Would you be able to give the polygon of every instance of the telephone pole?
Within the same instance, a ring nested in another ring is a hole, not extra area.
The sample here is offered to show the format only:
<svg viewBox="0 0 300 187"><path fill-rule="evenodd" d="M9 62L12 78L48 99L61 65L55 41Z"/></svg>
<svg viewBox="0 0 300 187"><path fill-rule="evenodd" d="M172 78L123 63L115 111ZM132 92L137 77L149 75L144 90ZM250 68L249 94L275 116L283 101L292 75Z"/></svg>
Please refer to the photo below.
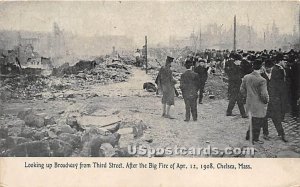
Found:
<svg viewBox="0 0 300 187"><path fill-rule="evenodd" d="M233 46L233 50L236 51L236 14L234 17L234 37Z"/></svg>
<svg viewBox="0 0 300 187"><path fill-rule="evenodd" d="M146 75L148 72L148 67L147 54L147 36L145 36L145 56L146 70Z"/></svg>

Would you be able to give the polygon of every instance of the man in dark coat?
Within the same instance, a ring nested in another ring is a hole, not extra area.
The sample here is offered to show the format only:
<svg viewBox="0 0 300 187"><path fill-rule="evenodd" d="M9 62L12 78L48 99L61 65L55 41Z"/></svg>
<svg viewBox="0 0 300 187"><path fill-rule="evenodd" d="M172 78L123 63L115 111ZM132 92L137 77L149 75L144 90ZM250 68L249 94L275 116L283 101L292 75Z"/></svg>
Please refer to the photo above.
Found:
<svg viewBox="0 0 300 187"><path fill-rule="evenodd" d="M241 77L243 77L248 74L249 74L253 71L251 63L248 59L248 57L247 59L248 55L247 53L243 53L243 59L241 61L241 66L240 64L241 70Z"/></svg>
<svg viewBox="0 0 300 187"><path fill-rule="evenodd" d="M262 61L258 59L254 61L253 65L253 69L254 69L252 73L245 76L243 79L240 89L241 93L245 96L246 96L246 107L247 111L251 114L252 118L251 120L252 122L252 128L247 131L246 138L248 141L249 137L249 131L251 130L253 135L252 140L254 143L258 143L262 144L264 142L259 140L260 129L262 128L266 116L267 110L267 104L269 100L269 97L267 89L267 82L261 75L261 73Z"/></svg>
<svg viewBox="0 0 300 187"><path fill-rule="evenodd" d="M186 112L184 121L188 122L190 119L190 113L192 113L193 120L196 121L197 121L197 100L198 94L197 94L199 87L199 78L198 74L193 71L192 70L192 63L189 63L189 62L185 64L185 67L188 69L181 75L180 84L180 88L182 92L183 98L184 99Z"/></svg>
<svg viewBox="0 0 300 187"><path fill-rule="evenodd" d="M157 79L158 86L162 91L163 96L162 99L163 108L163 112L162 116L167 118L174 119L174 118L170 116L170 109L171 105L174 105L174 94L175 96L174 85L176 84L176 80L173 78L171 69L170 68L174 58L167 56L166 62L165 66L161 67L161 68L159 71Z"/></svg>
<svg viewBox="0 0 300 187"><path fill-rule="evenodd" d="M204 59L199 58L197 64L196 62L197 67L195 67L194 71L198 74L199 78L199 83L198 81L199 87L199 104L202 104L203 95L204 91L205 84L207 80L208 76L208 73L207 72L209 67L206 67L206 63Z"/></svg>
<svg viewBox="0 0 300 187"><path fill-rule="evenodd" d="M271 72L274 65L274 63L270 60L272 59L266 59L265 61L264 70L261 74L262 77L266 79L267 83L267 87L268 93L270 92L270 88L269 88L270 86ZM265 140L269 140L268 122L268 117L266 114L266 117L264 121L263 128L263 137Z"/></svg>
<svg viewBox="0 0 300 187"><path fill-rule="evenodd" d="M284 130L282 126L282 122L284 118L287 108L287 97L286 78L286 74L284 68L285 64L283 60L282 59L282 55L278 53L275 66L273 68L271 73L271 77L269 85L269 89L270 101L268 107L268 115L272 120L274 124L278 134L284 142L286 142Z"/></svg>
<svg viewBox="0 0 300 187"><path fill-rule="evenodd" d="M230 58L225 64L225 72L228 76L228 92L229 102L226 113L227 116L232 116L232 111L235 105L235 103L237 103L240 111L240 113L243 118L247 118L247 116L245 112L243 98L241 94L240 93L240 86L242 82L240 66L241 58L238 54L231 54L230 56L231 60Z"/></svg>

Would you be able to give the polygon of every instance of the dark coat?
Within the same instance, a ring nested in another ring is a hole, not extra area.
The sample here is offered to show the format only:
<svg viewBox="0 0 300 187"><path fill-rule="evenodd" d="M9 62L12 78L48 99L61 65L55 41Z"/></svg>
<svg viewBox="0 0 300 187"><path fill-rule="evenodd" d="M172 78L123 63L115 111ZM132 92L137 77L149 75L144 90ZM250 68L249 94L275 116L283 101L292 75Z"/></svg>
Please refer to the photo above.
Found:
<svg viewBox="0 0 300 187"><path fill-rule="evenodd" d="M240 94L240 88L242 81L241 75L241 71L240 66L236 65L234 62L234 60L230 60L225 63L225 73L227 74L228 78L228 95L229 99L230 99L242 96Z"/></svg>
<svg viewBox="0 0 300 187"><path fill-rule="evenodd" d="M275 65L272 70L271 75L270 83L269 84L269 92L270 100L268 108L268 115L270 115L270 117L277 117L282 116L286 113L287 107L287 88L286 86L284 69L278 65Z"/></svg>
<svg viewBox="0 0 300 187"><path fill-rule="evenodd" d="M208 74L208 68L202 67L203 66L198 66L194 69L195 73L197 73L199 77L199 83L201 84L205 84L206 80L207 82Z"/></svg>
<svg viewBox="0 0 300 187"><path fill-rule="evenodd" d="M170 68L162 67L161 68L158 74L157 81L158 85L162 91L163 94L162 101L163 104L172 105L174 105L174 95L175 97L174 85L176 84L176 80L174 79L172 75L172 70L171 72Z"/></svg>
<svg viewBox="0 0 300 187"><path fill-rule="evenodd" d="M180 88L182 92L183 97L186 98L192 98L197 97L198 94L197 94L199 87L199 78L198 74L192 71L192 70L188 70L181 75L180 84Z"/></svg>

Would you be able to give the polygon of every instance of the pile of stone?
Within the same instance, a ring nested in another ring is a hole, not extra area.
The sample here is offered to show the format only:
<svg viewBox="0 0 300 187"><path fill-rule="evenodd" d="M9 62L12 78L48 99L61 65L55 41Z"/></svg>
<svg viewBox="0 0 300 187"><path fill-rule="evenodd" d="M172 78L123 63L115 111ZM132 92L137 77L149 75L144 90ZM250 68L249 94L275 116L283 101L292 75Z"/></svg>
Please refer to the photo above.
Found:
<svg viewBox="0 0 300 187"><path fill-rule="evenodd" d="M0 156L19 157L75 157L79 156L84 157L97 157L130 156L126 150L128 143L132 143L133 139L138 139L142 137L147 126L141 122L137 123L125 123L115 116L109 116L101 117L78 115L66 114L59 116L50 116L45 113L41 113L30 108L27 108L18 113L18 115L4 118L4 121L0 121ZM123 141L122 148L119 143L121 135L125 137L131 137L130 142Z"/></svg>

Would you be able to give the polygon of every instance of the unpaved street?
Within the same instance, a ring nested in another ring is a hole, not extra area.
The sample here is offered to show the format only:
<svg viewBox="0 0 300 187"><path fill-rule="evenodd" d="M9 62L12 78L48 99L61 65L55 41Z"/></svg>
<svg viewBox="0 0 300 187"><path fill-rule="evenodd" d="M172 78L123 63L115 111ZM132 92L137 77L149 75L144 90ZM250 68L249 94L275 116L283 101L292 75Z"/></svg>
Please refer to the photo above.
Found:
<svg viewBox="0 0 300 187"><path fill-rule="evenodd" d="M225 112L227 105L227 100L210 99L205 96L203 105L198 105L198 122L184 122L184 104L182 99L178 98L175 99L175 106L171 108L172 115L177 119L172 119L161 118L161 97L157 96L152 92L148 92L142 89L144 82L153 81L150 75L139 69L133 68L132 77L126 82L117 83L106 85L92 85L86 89L74 91L74 98L49 100L27 100L15 102L1 103L3 110L1 118L1 123L13 118L21 111L27 108L33 108L44 113L50 114L58 119L62 118L70 113L77 113L83 116L97 116L104 114L109 117L118 117L123 123L119 132L121 136L118 147L125 148L130 144L134 144L138 143L148 145L152 147L172 147L176 146L181 147L205 147L209 146L223 149L228 146L241 148L249 146L249 142L245 140L245 134L248 127L248 119L244 119L240 116L236 106L233 112L237 116L226 117ZM262 145L254 145L256 150L255 157L300 157L300 147L299 124L287 117L285 121L284 125L289 143L283 143L279 138L272 123L269 125L271 140L266 142ZM147 126L142 136L134 139L130 124L142 123ZM84 97L89 93L96 93L98 97ZM229 157L239 155L222 155Z"/></svg>

